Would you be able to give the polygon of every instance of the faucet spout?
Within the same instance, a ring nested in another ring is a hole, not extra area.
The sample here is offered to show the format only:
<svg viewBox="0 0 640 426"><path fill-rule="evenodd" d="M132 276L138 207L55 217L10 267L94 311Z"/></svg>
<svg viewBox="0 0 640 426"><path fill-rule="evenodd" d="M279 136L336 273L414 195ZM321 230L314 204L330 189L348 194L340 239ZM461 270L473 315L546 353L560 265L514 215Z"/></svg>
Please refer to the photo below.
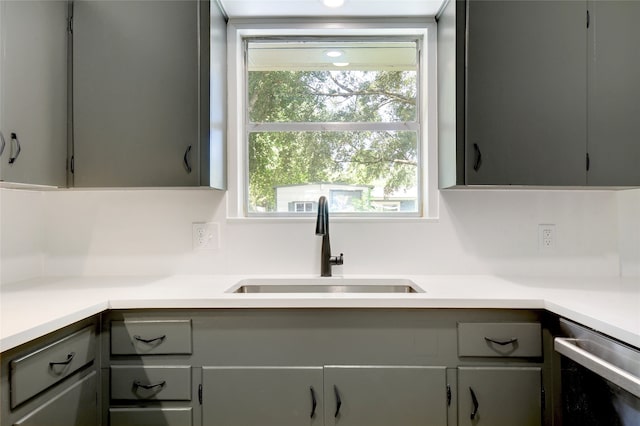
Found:
<svg viewBox="0 0 640 426"><path fill-rule="evenodd" d="M325 196L320 196L318 203L318 211L317 216L316 229L315 233L319 236L329 236L329 220L328 205L327 200Z"/></svg>
<svg viewBox="0 0 640 426"><path fill-rule="evenodd" d="M328 204L325 196L320 196L318 203L318 212L316 226L316 235L322 236L321 261L321 277L332 277L332 265L343 265L343 255L341 252L340 256L331 256L329 229L329 219Z"/></svg>

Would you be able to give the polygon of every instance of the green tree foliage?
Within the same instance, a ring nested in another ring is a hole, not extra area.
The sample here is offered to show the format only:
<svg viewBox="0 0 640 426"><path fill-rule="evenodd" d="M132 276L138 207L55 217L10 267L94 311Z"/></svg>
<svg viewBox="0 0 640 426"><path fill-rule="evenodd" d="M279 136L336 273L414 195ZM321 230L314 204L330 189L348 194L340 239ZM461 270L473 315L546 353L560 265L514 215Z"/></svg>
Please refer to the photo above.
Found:
<svg viewBox="0 0 640 426"><path fill-rule="evenodd" d="M309 131L305 132L254 132L249 135L249 202L251 210L275 211L275 187L281 185L326 182L368 185L382 183L386 195L398 190L417 186L417 134L413 131ZM249 75L249 120L254 123L279 122L409 122L416 120L416 71L251 71Z"/></svg>

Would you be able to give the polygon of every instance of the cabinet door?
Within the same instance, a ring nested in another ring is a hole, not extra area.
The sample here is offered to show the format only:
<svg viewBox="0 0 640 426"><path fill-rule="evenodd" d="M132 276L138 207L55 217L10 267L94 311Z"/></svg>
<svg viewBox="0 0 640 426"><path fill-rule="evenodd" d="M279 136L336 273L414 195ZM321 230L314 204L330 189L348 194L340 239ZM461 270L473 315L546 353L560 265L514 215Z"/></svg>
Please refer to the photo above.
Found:
<svg viewBox="0 0 640 426"><path fill-rule="evenodd" d="M221 426L278 426L323 425L323 411L322 396L323 382L322 367L203 367L203 424Z"/></svg>
<svg viewBox="0 0 640 426"><path fill-rule="evenodd" d="M536 367L507 367L503 368L483 367L459 367L458 372L458 412L459 426L467 425L480 426L540 426L542 421L541 410L542 395L541 388L541 369Z"/></svg>
<svg viewBox="0 0 640 426"><path fill-rule="evenodd" d="M588 150L590 158L590 167L588 173L588 185L640 185L640 129L638 125L638 113L640 109L640 85L637 80L640 75L640 50L637 45L640 38L640 1L591 1L589 5L591 20L588 32L590 44L589 56L589 129Z"/></svg>
<svg viewBox="0 0 640 426"><path fill-rule="evenodd" d="M363 366L327 366L324 373L325 425L356 426L387 426L391 425L416 426L439 426L447 424L446 372L445 367Z"/></svg>
<svg viewBox="0 0 640 426"><path fill-rule="evenodd" d="M0 181L57 186L66 185L67 130L67 88L67 1L0 1L0 38L2 45L0 52L0 130L6 143L0 159ZM18 143L22 146L18 155ZM16 159L10 163L12 156Z"/></svg>
<svg viewBox="0 0 640 426"><path fill-rule="evenodd" d="M122 408L109 408L109 426L192 426L193 422L193 411L191 407L181 407L177 408L163 407L126 407Z"/></svg>
<svg viewBox="0 0 640 426"><path fill-rule="evenodd" d="M40 426L45 425L68 426L89 426L98 424L97 397L97 372L92 372L80 381L64 391L23 418L14 423L14 426Z"/></svg>
<svg viewBox="0 0 640 426"><path fill-rule="evenodd" d="M74 6L73 61L74 139L74 186L186 186L199 184L199 108L198 1L75 1Z"/></svg>
<svg viewBox="0 0 640 426"><path fill-rule="evenodd" d="M527 185L582 185L586 184L586 29L586 1L469 1L468 5L467 86L466 184Z"/></svg>

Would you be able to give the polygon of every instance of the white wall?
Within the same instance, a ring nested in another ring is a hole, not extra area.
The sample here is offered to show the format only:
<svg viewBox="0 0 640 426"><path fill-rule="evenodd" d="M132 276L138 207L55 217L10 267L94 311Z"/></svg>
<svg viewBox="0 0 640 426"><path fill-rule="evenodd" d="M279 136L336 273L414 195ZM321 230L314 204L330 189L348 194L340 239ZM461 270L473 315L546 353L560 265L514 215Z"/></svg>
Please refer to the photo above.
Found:
<svg viewBox="0 0 640 426"><path fill-rule="evenodd" d="M30 191L6 189L0 189L0 284L42 276L43 271L45 230L45 218L46 210L43 193L36 191Z"/></svg>
<svg viewBox="0 0 640 426"><path fill-rule="evenodd" d="M640 277L640 189L635 190L621 191L617 194L619 233L619 244L621 267L621 275Z"/></svg>
<svg viewBox="0 0 640 426"><path fill-rule="evenodd" d="M209 190L122 190L33 192L2 189L1 193L2 281L6 282L43 275L94 275L202 273L259 274L286 273L319 274L319 238L314 235L314 220L277 222L226 220L225 193ZM622 271L628 275L638 270L639 245L637 212L640 206L640 192L455 190L441 193L439 221L372 222L334 221L331 228L333 252L345 252L344 274L438 274L603 275L616 276ZM220 225L220 250L193 252L191 235L192 222L217 221ZM539 252L537 240L538 223L556 223L557 248L554 253Z"/></svg>
<svg viewBox="0 0 640 426"><path fill-rule="evenodd" d="M44 275L63 275L140 274L161 275L178 273L265 274L283 273L302 274L319 274L320 238L314 235L314 220L277 222L226 220L225 193L211 190L109 190L89 191L67 190L43 193L2 190L2 255L3 279L20 279L36 275L41 261ZM638 191L630 196L618 192L584 191L455 190L441 193L439 221L371 222L333 221L331 228L333 253L345 252L345 266L334 271L349 274L449 274L586 275L617 276L620 272L619 244L632 246L624 251L625 265L633 265L635 239L618 238L619 225L638 228L632 208L638 208ZM220 225L220 250L195 253L192 249L192 222L217 221ZM555 253L541 253L538 248L537 235L539 223L556 223L557 247ZM618 207L632 206L622 214Z"/></svg>

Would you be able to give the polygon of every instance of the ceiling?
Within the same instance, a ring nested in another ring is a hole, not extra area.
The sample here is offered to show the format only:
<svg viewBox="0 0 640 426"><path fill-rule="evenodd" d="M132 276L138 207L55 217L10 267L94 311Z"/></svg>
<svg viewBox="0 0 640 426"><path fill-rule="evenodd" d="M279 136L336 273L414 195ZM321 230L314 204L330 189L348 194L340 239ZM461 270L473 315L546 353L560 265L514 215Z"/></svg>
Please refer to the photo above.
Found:
<svg viewBox="0 0 640 426"><path fill-rule="evenodd" d="M323 5L321 0L218 0L229 18L264 17L393 17L416 16L435 16L446 0L345 0L345 4L338 8L330 8Z"/></svg>

